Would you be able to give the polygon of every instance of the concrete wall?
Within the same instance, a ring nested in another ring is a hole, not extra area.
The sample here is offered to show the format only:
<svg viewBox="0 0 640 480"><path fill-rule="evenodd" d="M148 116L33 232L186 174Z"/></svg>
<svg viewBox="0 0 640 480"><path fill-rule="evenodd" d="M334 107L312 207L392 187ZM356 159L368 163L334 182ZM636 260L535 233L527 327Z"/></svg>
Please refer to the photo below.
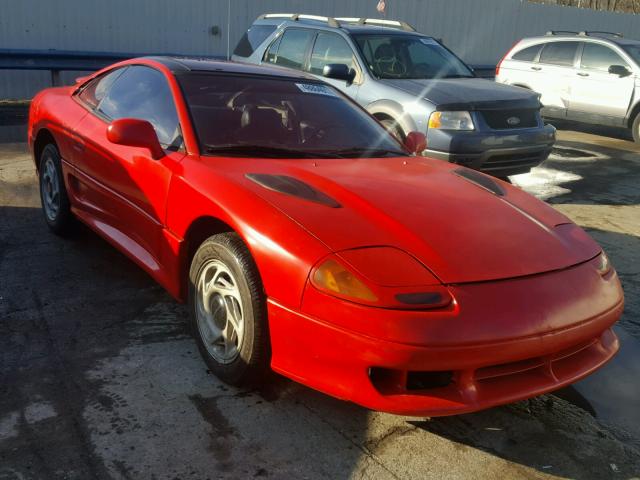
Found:
<svg viewBox="0 0 640 480"><path fill-rule="evenodd" d="M375 10L376 0L97 0L0 0L0 48L17 49L45 49L147 53L174 53L212 55L225 54L229 46L231 50L255 17L264 12L301 12L337 16L379 16ZM420 30L441 39L464 59L471 64L495 64L516 40L552 29L582 30L586 29L618 31L633 37L640 28L640 16L538 4L517 0L387 0L387 17L405 20ZM28 98L38 90L49 85L48 72L15 72L0 71L0 98ZM218 25L221 33L212 36L210 28ZM75 75L65 75L69 79Z"/></svg>

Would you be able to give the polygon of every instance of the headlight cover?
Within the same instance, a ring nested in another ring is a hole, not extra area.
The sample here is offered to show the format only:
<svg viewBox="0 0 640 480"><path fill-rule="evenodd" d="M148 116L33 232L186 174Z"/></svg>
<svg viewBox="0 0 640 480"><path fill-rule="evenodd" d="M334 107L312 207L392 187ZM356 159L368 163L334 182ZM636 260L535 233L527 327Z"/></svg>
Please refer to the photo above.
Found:
<svg viewBox="0 0 640 480"><path fill-rule="evenodd" d="M367 303L375 303L378 299L374 293L368 288L362 280L355 274L339 262L331 257L320 265L315 271L312 277L312 284L321 290L334 295L358 301L364 301Z"/></svg>
<svg viewBox="0 0 640 480"><path fill-rule="evenodd" d="M437 284L432 284L420 286L386 286L372 281L338 255L332 254L320 261L312 270L310 276L310 282L313 287L327 294L356 303L377 307L396 309L413 309L424 310L445 308L452 304L454 300L447 288L434 278ZM383 249L395 250L388 247L357 249L378 253ZM375 272L375 266L371 272L380 279L380 272ZM402 263L396 261L398 268Z"/></svg>
<svg viewBox="0 0 640 480"><path fill-rule="evenodd" d="M469 131L476 130L470 114L468 111L435 111L430 114L428 125L429 128L445 130L450 130Z"/></svg>

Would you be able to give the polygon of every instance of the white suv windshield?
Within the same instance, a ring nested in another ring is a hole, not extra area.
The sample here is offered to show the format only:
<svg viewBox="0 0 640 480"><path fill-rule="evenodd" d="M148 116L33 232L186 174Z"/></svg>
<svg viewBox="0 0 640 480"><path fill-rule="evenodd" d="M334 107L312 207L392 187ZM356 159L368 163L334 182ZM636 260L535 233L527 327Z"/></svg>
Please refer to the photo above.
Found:
<svg viewBox="0 0 640 480"><path fill-rule="evenodd" d="M622 47L626 52L630 55L637 65L640 65L640 44L638 45L626 45Z"/></svg>
<svg viewBox="0 0 640 480"><path fill-rule="evenodd" d="M459 59L436 41L428 37L401 35L353 35L362 53L370 70L377 78L399 79L467 78L475 77L472 71Z"/></svg>

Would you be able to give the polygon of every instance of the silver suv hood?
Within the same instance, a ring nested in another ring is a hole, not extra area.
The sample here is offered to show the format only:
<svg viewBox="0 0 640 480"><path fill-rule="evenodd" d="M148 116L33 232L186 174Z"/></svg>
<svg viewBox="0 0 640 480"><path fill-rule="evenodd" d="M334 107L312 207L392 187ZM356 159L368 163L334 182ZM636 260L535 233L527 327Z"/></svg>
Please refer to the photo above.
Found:
<svg viewBox="0 0 640 480"><path fill-rule="evenodd" d="M432 103L440 110L450 109L455 110L475 110L484 108L493 109L504 108L508 109L515 108L540 108L539 95L536 93L523 88L504 85L489 80L478 78L459 78L455 79L383 79L379 81L386 86L398 89L417 97L421 97Z"/></svg>

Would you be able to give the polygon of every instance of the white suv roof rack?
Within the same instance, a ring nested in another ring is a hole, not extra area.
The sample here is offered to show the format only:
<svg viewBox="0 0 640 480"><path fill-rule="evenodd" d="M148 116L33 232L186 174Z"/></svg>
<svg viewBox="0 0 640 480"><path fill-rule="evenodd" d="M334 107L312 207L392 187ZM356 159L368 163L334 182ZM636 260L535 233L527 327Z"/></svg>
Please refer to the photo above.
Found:
<svg viewBox="0 0 640 480"><path fill-rule="evenodd" d="M621 33L602 31L582 31L578 34L580 35L587 36L611 36L619 38L623 38L623 34Z"/></svg>
<svg viewBox="0 0 640 480"><path fill-rule="evenodd" d="M404 21L353 17L344 17L336 18L323 16L303 14L281 13L269 13L260 15L257 19L282 18L287 19L292 21L309 20L322 22L326 22L330 26L336 28L340 28L342 23L361 25L375 25L400 29L413 32L416 30L413 27Z"/></svg>
<svg viewBox="0 0 640 480"><path fill-rule="evenodd" d="M622 38L624 34L614 32L598 31L581 31L579 32L573 31L557 30L553 30L546 33L547 36L567 35L586 36L612 36L618 38Z"/></svg>

